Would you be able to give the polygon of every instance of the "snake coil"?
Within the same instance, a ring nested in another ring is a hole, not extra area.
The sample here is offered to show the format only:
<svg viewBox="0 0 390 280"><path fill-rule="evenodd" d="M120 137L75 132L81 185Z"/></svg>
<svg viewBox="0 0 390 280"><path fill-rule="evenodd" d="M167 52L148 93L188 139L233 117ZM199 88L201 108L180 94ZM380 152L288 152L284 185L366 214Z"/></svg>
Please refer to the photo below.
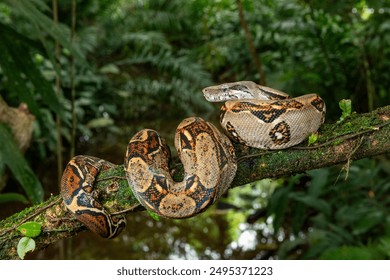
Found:
<svg viewBox="0 0 390 280"><path fill-rule="evenodd" d="M229 187L236 173L237 165L233 146L227 137L221 133L211 124L198 117L192 117L182 121L177 128L175 138L175 146L184 168L184 179L180 182L174 182L169 170L170 152L163 138L155 130L145 129L138 132L130 139L125 156L125 171L128 182L139 202L147 209L167 218L187 218L203 212L219 198ZM211 102L225 102L221 109L220 123L231 140L252 147L266 149L284 149L302 143L310 134L315 133L324 121L326 108L323 100L315 93L292 98L282 92L247 81L242 81L214 86L203 89L204 97ZM70 161L64 171L61 184L61 194L66 206L87 228L105 238L113 238L121 232L125 225L124 216L111 216L96 199L93 187L98 172L113 167L111 163L94 157L86 156L77 156Z"/></svg>

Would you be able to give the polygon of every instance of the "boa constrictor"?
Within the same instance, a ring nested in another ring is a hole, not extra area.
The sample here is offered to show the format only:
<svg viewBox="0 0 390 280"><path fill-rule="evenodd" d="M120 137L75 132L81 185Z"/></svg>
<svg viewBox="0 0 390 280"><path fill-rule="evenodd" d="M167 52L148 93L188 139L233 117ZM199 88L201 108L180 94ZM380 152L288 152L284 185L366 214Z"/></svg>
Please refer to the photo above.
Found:
<svg viewBox="0 0 390 280"><path fill-rule="evenodd" d="M170 151L164 140L156 131L149 129L141 130L132 137L128 144L125 159L125 170L127 179L135 196L145 208L167 218L188 218L200 213L215 202L229 187L235 175L237 167L234 149L229 139L211 124L200 118L192 117L182 121L176 130L175 145L184 168L184 179L180 182L175 182L169 172ZM204 97L211 102L225 102L221 109L221 125L232 140L248 146L266 149L284 149L300 143L317 130L324 120L325 112L325 103L318 95L312 94L291 98L285 93L247 81L242 81L214 86L203 89ZM121 216L111 216L97 200L93 190L94 180L100 170L111 168L112 164L98 158L87 156L77 156L69 162L62 177L61 192L65 205L87 228L103 237L112 238L118 235L125 226L125 218Z"/></svg>
<svg viewBox="0 0 390 280"><path fill-rule="evenodd" d="M203 89L204 97L211 102L219 102L226 101L221 110L220 124L232 140L248 146L264 149L284 149L298 144L305 140L309 135L316 132L324 121L326 108L323 100L316 94L309 94L293 98L282 92L274 89L258 85L250 81L240 81L242 82L228 83Z"/></svg>
<svg viewBox="0 0 390 280"><path fill-rule="evenodd" d="M149 129L142 130L135 134L129 142L125 158L125 166L126 176L134 194L145 208L167 218L185 218L193 216L203 211L217 200L229 187L235 175L237 166L233 146L227 137L216 129L213 125L200 118L189 118L182 121L176 130L175 145L184 168L184 179L180 182L175 182L172 178L169 171L170 151L164 140L156 131ZM70 161L65 169L62 179L61 192L65 205L87 228L105 238L112 238L118 235L126 224L123 216L112 217L94 197L93 188L94 180L100 170L110 168L111 164L97 158L86 156L77 156Z"/></svg>

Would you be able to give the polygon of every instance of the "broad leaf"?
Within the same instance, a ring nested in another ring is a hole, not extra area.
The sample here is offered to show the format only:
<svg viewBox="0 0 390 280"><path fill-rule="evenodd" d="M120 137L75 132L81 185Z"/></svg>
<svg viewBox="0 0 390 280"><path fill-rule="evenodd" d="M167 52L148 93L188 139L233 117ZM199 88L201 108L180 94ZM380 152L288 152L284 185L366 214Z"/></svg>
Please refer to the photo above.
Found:
<svg viewBox="0 0 390 280"><path fill-rule="evenodd" d="M0 194L0 205L1 203L16 202L21 202L27 204L28 202L27 198L23 195L18 193L3 193L5 194Z"/></svg>
<svg viewBox="0 0 390 280"><path fill-rule="evenodd" d="M364 213L361 217L353 226L353 228L352 233L357 235L359 234L363 234L367 232L373 228L383 224L385 220L385 214L381 211L374 209L372 211L368 211Z"/></svg>
<svg viewBox="0 0 390 280"><path fill-rule="evenodd" d="M26 102L29 107L35 116L40 117L38 106L36 103L30 88L26 87L26 79L21 77L26 77L33 85L35 89L42 97L43 102L54 112L60 115L62 119L65 119L63 107L60 102L53 89L51 84L47 81L33 61L31 57L29 41L20 34L8 27L0 25L0 33L2 40L0 48L4 53L0 55L0 65L2 65L5 73L8 78L10 89L20 97L22 101Z"/></svg>
<svg viewBox="0 0 390 280"><path fill-rule="evenodd" d="M39 236L41 232L41 224L40 224L36 222L26 222L18 227L17 230L19 230L24 236L31 237L31 238Z"/></svg>
<svg viewBox="0 0 390 280"><path fill-rule="evenodd" d="M8 36L4 36L3 28L0 28L0 38L1 36L0 45L0 65L3 72L7 78L7 84L11 92L18 95L21 100L27 104L29 109L33 113L38 119L40 115L39 108L30 90L27 86L25 79L23 79L20 70L13 60L12 54L9 53L9 48L13 47L11 43L7 41ZM25 52L20 53L20 59L28 59L28 53L24 51Z"/></svg>
<svg viewBox="0 0 390 280"><path fill-rule="evenodd" d="M17 250L18 256L23 260L26 254L26 253L34 250L36 246L35 247L35 242L32 238L28 237L24 237L20 239L18 244L17 246Z"/></svg>
<svg viewBox="0 0 390 280"><path fill-rule="evenodd" d="M328 260L366 260L383 259L383 255L381 253L378 249L372 246L361 247L353 246L344 246L328 250L323 253L320 258Z"/></svg>
<svg viewBox="0 0 390 280"><path fill-rule="evenodd" d="M15 142L12 134L9 128L4 124L0 122L0 143L3 143L0 146L0 156L2 160L10 169L17 180L21 185L26 193L30 201L34 203L38 203L43 201L44 192L41 184L33 172L25 159L18 148Z"/></svg>
<svg viewBox="0 0 390 280"><path fill-rule="evenodd" d="M48 8L44 2L42 1L20 0L16 1L11 0L7 0L8 4L15 8L18 11L31 23L31 27L36 28L38 32L44 31L66 48L70 51L77 61L85 64L85 58L82 52L75 46L71 44L70 37L70 32L69 28L64 25L56 23L49 17L40 10L48 10ZM40 36L44 37L45 33Z"/></svg>
<svg viewBox="0 0 390 280"><path fill-rule="evenodd" d="M331 212L331 208L329 204L324 200L319 198L301 193L295 192L297 193L294 193L290 194L290 198L296 201L298 201L302 203L307 206L317 210L318 211L323 213L327 216L329 216Z"/></svg>

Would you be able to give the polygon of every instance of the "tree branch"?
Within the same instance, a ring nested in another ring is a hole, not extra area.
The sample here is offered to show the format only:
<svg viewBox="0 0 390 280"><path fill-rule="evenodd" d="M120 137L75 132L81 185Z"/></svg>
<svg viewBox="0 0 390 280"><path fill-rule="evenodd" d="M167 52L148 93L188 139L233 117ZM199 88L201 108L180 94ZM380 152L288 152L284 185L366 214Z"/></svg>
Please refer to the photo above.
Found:
<svg viewBox="0 0 390 280"><path fill-rule="evenodd" d="M238 158L238 168L236 176L230 188L239 186L265 178L276 178L296 174L309 170L343 163L347 170L351 161L359 159L387 153L390 151L390 106L386 106L367 114L355 114L340 123L322 125L316 145L307 147L303 145L285 150L275 151L264 151L235 144L236 153ZM86 229L81 223L76 220L66 209L59 195L52 197L43 203L24 210L0 222L0 259L13 259L17 258L16 248L19 240L22 236L15 228L27 221L35 221L41 223L43 231L40 236L35 238L36 250L40 250L61 239L68 238ZM99 194L99 199L111 213L116 214L143 210L129 188L126 180L123 165L118 165L111 169L101 172L97 178L96 188ZM174 179L179 179L183 173L182 167L177 161L173 164L179 166L173 170Z"/></svg>

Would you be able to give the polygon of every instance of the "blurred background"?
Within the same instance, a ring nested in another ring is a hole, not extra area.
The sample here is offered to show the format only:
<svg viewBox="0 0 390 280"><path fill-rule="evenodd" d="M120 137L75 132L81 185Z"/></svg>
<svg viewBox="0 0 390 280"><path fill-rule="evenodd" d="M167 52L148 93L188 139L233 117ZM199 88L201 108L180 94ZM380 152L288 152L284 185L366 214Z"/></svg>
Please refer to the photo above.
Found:
<svg viewBox="0 0 390 280"><path fill-rule="evenodd" d="M176 126L184 117L199 116L218 124L219 105L209 104L203 97L201 89L210 85L241 80L251 80L286 92L294 96L315 92L322 96L327 105L327 123L340 118L339 99L351 99L353 110L361 114L390 103L390 0L347 0L343 1L231 0L84 0L54 1L42 0L2 0L0 4L0 92L1 96L0 127L0 219L8 216L58 193L58 181L68 160L76 154L89 154L121 165L129 138L140 129L151 128L160 132L172 147ZM321 169L278 180L264 180L230 190L220 202L205 213L187 220L154 220L145 212L127 215L128 225L124 233L114 240L103 240L87 231L28 257L37 259L390 259L390 163L388 155L352 162L347 176L343 165Z"/></svg>

